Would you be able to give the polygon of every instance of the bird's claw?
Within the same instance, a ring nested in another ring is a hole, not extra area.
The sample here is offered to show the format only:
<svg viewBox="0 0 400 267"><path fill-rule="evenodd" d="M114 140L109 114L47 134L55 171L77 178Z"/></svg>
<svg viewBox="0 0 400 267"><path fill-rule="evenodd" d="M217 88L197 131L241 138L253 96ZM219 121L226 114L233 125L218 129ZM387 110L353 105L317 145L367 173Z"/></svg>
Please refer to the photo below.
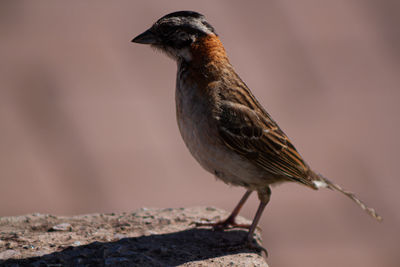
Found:
<svg viewBox="0 0 400 267"><path fill-rule="evenodd" d="M251 225L247 224L240 224L235 222L235 221L228 218L227 220L216 222L203 221L199 221L191 222L190 225L195 225L195 227L208 226L212 226L215 231L219 231L227 229L238 228L240 228L249 229Z"/></svg>
<svg viewBox="0 0 400 267"><path fill-rule="evenodd" d="M249 249L256 250L262 252L264 252L266 257L268 257L268 253L267 249L260 245L258 243L255 239L252 239L250 240L246 238L245 244Z"/></svg>

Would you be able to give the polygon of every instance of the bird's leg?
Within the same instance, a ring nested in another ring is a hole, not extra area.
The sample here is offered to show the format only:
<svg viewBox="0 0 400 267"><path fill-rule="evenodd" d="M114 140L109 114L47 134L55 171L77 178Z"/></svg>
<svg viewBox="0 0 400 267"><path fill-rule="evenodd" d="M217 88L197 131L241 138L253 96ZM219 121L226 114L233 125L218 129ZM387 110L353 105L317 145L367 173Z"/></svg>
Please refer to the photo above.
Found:
<svg viewBox="0 0 400 267"><path fill-rule="evenodd" d="M247 190L228 218L222 221L214 223L200 222L196 222L195 225L198 226L211 226L216 230L221 230L226 229L231 227L234 228L245 228L250 229L251 225L244 224L240 224L236 223L235 219L239 213L242 207L252 192L252 190Z"/></svg>
<svg viewBox="0 0 400 267"><path fill-rule="evenodd" d="M235 220L240 211L244 204L245 203L252 192L252 190L247 190L239 202L231 213L229 217L223 221L220 222L215 225L214 228L219 229L225 229L231 226L231 227L242 228L249 228L250 226L251 225L243 224L237 224Z"/></svg>
<svg viewBox="0 0 400 267"><path fill-rule="evenodd" d="M249 231L245 241L249 247L258 249L264 251L267 256L268 256L267 250L255 242L254 241L253 235L256 228L263 212L268 203L270 199L271 193L271 191L269 187L267 187L266 191L258 191L258 196L260 200L260 203L258 209L251 225L249 229Z"/></svg>

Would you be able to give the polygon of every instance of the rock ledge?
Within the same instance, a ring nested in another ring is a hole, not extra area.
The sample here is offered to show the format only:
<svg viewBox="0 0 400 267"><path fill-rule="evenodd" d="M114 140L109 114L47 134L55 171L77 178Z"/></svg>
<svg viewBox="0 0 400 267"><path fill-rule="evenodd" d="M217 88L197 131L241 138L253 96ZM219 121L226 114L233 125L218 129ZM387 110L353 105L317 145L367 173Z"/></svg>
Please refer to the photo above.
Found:
<svg viewBox="0 0 400 267"><path fill-rule="evenodd" d="M207 227L195 228L191 222L202 220L216 221L227 216L228 212L212 207L194 207L196 208L164 209L153 209L143 208L132 213L110 214L96 214L68 217L38 214L12 217L0 217L0 266L84 266L88 265L92 266L268 266L264 259L259 251L254 251L239 245L246 234L245 230L234 229L221 232L214 231ZM238 222L251 223L239 216ZM261 242L258 232L255 239Z"/></svg>

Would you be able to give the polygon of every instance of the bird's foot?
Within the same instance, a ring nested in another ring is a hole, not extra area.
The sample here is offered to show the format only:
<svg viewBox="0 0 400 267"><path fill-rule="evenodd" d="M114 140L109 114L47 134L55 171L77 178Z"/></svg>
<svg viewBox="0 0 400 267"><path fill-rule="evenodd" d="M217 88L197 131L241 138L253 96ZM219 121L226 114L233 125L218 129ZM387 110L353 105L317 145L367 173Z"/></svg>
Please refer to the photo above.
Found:
<svg viewBox="0 0 400 267"><path fill-rule="evenodd" d="M267 249L262 246L253 238L249 240L247 236L242 242L234 244L225 245L227 250L230 251L242 251L247 250L256 251L262 254L262 252L264 252L266 257L268 257L268 253Z"/></svg>
<svg viewBox="0 0 400 267"><path fill-rule="evenodd" d="M227 229L238 228L240 228L249 229L251 225L249 224L242 224L236 223L235 219L230 217L226 218L228 219L221 221L217 222L199 221L190 223L193 224L197 227L205 226L209 226L213 227L214 230L219 231Z"/></svg>
<svg viewBox="0 0 400 267"><path fill-rule="evenodd" d="M250 249L259 251L260 253L264 252L266 257L268 257L268 251L255 240L256 239L251 238L250 241L247 237L245 241L245 246Z"/></svg>

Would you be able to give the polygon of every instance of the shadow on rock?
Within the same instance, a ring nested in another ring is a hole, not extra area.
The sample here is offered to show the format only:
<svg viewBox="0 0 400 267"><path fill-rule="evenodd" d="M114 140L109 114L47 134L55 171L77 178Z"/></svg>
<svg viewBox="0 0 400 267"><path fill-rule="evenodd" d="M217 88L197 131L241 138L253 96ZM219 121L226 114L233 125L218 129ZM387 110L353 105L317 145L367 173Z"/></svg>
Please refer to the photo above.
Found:
<svg viewBox="0 0 400 267"><path fill-rule="evenodd" d="M77 266L81 265L106 266L175 266L188 262L247 252L258 253L257 251L251 250L241 245L243 240L246 236L247 232L242 230L233 230L222 232L216 232L209 229L191 229L183 231L166 234L160 234L130 238L124 238L114 242L94 242L87 245L71 247L66 248L61 251L48 254L38 257L34 257L22 259L11 259L0 262L0 266L46 266L50 265L63 266Z"/></svg>

